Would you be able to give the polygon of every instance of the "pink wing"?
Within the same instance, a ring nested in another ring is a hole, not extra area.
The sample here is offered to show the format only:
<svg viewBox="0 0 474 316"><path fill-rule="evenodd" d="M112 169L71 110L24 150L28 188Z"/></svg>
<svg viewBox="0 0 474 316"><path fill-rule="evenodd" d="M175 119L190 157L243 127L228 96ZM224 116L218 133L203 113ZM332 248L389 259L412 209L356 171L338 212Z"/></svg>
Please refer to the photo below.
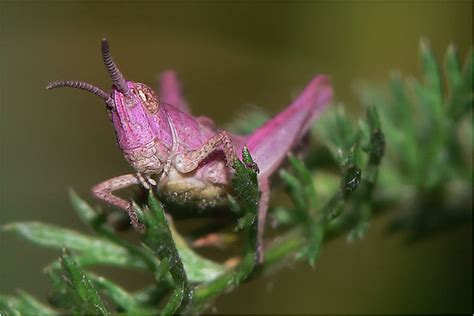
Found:
<svg viewBox="0 0 474 316"><path fill-rule="evenodd" d="M176 107L180 110L185 112L190 113L188 105L182 94L181 85L175 71L167 70L162 73L160 78L160 82L159 97L160 101L170 104Z"/></svg>
<svg viewBox="0 0 474 316"><path fill-rule="evenodd" d="M260 169L259 178L264 177L268 177L279 165L285 158L291 148L309 129L315 120L331 101L333 92L329 78L323 75L318 75L310 82L294 102L276 116L248 136L246 143L252 156ZM236 152L240 153L241 149Z"/></svg>

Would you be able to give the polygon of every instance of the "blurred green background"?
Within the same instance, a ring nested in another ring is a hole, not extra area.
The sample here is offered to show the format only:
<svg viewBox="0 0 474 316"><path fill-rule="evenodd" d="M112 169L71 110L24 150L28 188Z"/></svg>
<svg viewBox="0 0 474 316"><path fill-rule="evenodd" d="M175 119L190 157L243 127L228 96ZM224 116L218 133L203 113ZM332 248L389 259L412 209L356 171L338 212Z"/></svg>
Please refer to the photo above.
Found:
<svg viewBox="0 0 474 316"><path fill-rule="evenodd" d="M44 88L49 81L59 79L84 80L106 89L111 86L100 58L100 38L108 37L113 55L126 78L155 86L158 73L165 69L175 68L181 76L187 97L195 113L212 116L220 125L230 121L249 104L259 105L271 114L285 106L299 89L316 73L327 73L332 77L337 98L356 112L359 106L353 87L359 81L385 83L391 70L398 69L405 74L419 75L418 43L421 36L428 38L437 56L441 57L450 42L456 43L463 57L472 43L472 2L344 2L337 3L207 4L127 3L115 2L96 4L57 2L38 3L4 2L2 8L3 39L2 168L2 223L37 220L83 230L69 205L67 189L73 186L82 196L89 197L89 188L98 182L130 171L115 143L113 132L100 99L87 93L66 89L47 92ZM219 299L214 312L378 313L392 312L472 312L472 225L451 233L436 236L408 246L400 236L388 236L383 232L387 216L372 222L369 232L363 240L349 244L342 238L327 244L314 270L303 264L290 266L269 278L254 281ZM18 287L44 299L49 283L41 268L58 256L58 252L39 248L2 232L2 293L13 293ZM115 273L115 277L133 289L146 282L146 275L126 275Z"/></svg>

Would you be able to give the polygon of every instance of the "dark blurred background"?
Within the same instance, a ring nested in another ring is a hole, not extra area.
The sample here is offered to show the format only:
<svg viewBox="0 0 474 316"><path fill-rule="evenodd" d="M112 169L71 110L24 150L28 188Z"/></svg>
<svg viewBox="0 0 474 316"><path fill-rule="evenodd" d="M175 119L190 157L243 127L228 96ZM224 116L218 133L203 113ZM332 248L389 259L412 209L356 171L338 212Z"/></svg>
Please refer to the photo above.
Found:
<svg viewBox="0 0 474 316"><path fill-rule="evenodd" d="M161 70L172 68L178 71L194 113L212 116L220 125L230 121L249 104L260 106L272 114L285 106L299 89L316 73L327 73L332 77L337 98L356 112L359 106L353 84L362 80L379 84L387 81L391 70L397 69L406 74L419 75L418 44L421 36L428 38L438 57L442 57L449 43L456 42L463 58L472 44L472 2L383 2L353 1L296 4L284 3L260 4L253 3L213 4L123 3L81 4L70 2L24 3L19 2L3 2L2 167L2 224L14 221L41 221L83 230L69 204L67 190L72 187L90 201L89 188L99 182L131 171L115 144L113 132L100 99L87 93L68 89L46 92L45 87L49 81L60 79L84 80L106 89L111 85L100 58L100 38L108 37L113 55L126 78L154 86ZM384 231L387 216L373 221L366 237L359 242L347 243L343 237L326 245L314 270L303 263L288 267L271 277L252 282L219 299L215 311L220 312L380 313L389 312L472 312L472 224L458 231L432 237L408 246L400 235L387 236ZM2 232L2 294L13 294L18 287L44 299L49 282L40 269L58 256L58 251L42 249ZM146 275L119 275L115 275L128 287L137 288L148 280Z"/></svg>

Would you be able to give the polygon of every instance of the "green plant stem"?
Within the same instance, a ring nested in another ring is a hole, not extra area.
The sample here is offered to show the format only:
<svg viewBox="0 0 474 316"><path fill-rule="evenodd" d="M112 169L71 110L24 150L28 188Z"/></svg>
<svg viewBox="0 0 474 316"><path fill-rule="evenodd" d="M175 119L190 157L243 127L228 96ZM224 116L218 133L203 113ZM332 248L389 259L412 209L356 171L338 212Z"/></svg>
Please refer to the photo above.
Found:
<svg viewBox="0 0 474 316"><path fill-rule="evenodd" d="M307 241L304 231L300 228L294 228L285 233L269 246L265 251L265 261L262 265L258 265L250 277L241 281L246 282L259 276L270 272L274 272L276 268L283 267L285 262L286 263L293 258L290 257L305 248ZM230 284L235 282L236 271L232 271L225 274L213 281L200 287L196 288L194 295L196 305L206 306L209 301L223 293L233 290L236 286L229 287ZM327 242L340 236L351 228L356 218L353 216L346 216L344 220L338 226L328 227L326 230L325 237L323 242Z"/></svg>

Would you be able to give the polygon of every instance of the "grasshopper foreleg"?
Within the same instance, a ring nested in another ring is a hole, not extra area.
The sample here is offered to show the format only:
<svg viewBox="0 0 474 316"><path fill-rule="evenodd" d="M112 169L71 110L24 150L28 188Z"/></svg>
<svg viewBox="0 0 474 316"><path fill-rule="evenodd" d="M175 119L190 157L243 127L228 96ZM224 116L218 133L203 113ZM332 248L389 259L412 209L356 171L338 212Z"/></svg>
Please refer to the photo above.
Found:
<svg viewBox="0 0 474 316"><path fill-rule="evenodd" d="M139 223L137 216L133 208L132 203L125 200L113 194L113 192L136 184L140 184L141 182L138 175L133 174L129 174L115 177L98 184L92 188L92 192L94 196L103 201L107 203L118 207L126 211L130 217L131 223L135 229L139 230L143 229L143 225Z"/></svg>

